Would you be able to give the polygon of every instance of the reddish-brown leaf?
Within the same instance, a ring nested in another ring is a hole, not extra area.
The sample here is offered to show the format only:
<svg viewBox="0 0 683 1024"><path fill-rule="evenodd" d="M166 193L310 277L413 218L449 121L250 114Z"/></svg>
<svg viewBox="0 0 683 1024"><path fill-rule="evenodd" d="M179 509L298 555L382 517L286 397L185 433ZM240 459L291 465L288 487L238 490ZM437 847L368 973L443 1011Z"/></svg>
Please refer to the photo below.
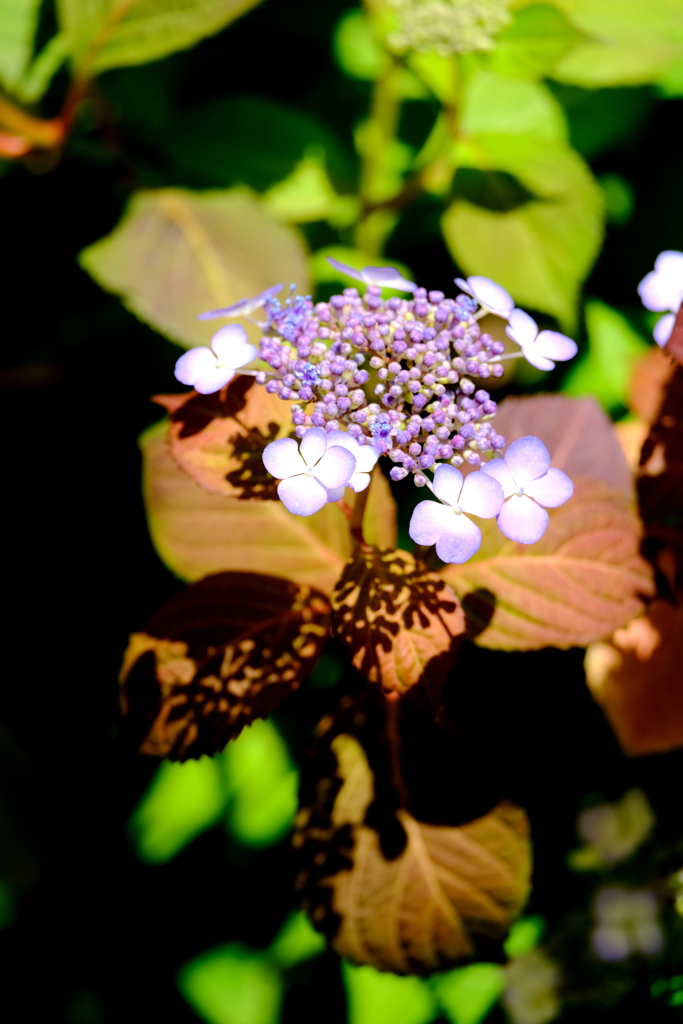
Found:
<svg viewBox="0 0 683 1024"><path fill-rule="evenodd" d="M679 529L683 528L683 367L676 367L675 371L664 387L664 392L658 415L652 426L650 433L642 449L638 482L638 492L641 514L647 529L660 525L671 524L672 517L677 517Z"/></svg>
<svg viewBox="0 0 683 1024"><path fill-rule="evenodd" d="M664 600L657 600L650 605L645 616L634 619L626 628L616 631L611 642L593 644L587 650L585 664L587 682L596 701L601 705L624 751L633 756L663 752L683 746L683 691L681 671L683 660L683 604L676 607Z"/></svg>
<svg viewBox="0 0 683 1024"><path fill-rule="evenodd" d="M683 366L683 304L678 311L672 332L663 350L679 364Z"/></svg>
<svg viewBox="0 0 683 1024"><path fill-rule="evenodd" d="M637 361L632 374L629 390L629 407L642 419L652 424L656 419L662 403L665 389L674 374L676 363L657 346L649 351Z"/></svg>
<svg viewBox="0 0 683 1024"><path fill-rule="evenodd" d="M144 633L132 634L121 673L123 714L129 718L131 732L141 753L182 760L218 751L254 719L267 716L304 681L320 655L328 636L329 604L321 593L277 577L248 573L227 573L207 577L169 600L150 620Z"/></svg>
<svg viewBox="0 0 683 1024"><path fill-rule="evenodd" d="M372 682L380 684L385 691L403 694L422 680L438 688L455 662L464 631L464 616L458 599L442 578L406 552L362 548L357 550L345 567L332 595L333 629L350 650L354 666Z"/></svg>
<svg viewBox="0 0 683 1024"><path fill-rule="evenodd" d="M642 610L642 597L652 593L652 575L648 565L639 555L641 528L630 501L623 492L610 490L594 480L575 479L575 495L563 506L550 512L550 523L544 537L534 545L517 544L504 538L492 520L482 524L483 538L480 550L467 564L447 566L441 571L462 602L473 635L480 646L511 650L529 650L551 645L563 649L604 639Z"/></svg>

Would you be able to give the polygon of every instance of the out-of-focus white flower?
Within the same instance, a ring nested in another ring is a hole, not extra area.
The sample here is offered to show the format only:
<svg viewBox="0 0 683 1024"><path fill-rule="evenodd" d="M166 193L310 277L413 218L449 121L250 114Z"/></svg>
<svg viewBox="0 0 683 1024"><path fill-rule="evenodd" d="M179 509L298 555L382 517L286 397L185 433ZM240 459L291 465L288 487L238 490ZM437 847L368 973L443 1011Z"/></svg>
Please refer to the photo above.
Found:
<svg viewBox="0 0 683 1024"><path fill-rule="evenodd" d="M514 308L514 301L504 288L488 278L480 276L472 276L464 280L459 278L455 280L455 284L463 291L471 296L485 309L506 320Z"/></svg>
<svg viewBox="0 0 683 1024"><path fill-rule="evenodd" d="M509 1017L513 1024L548 1024L559 1015L561 1007L558 994L559 971L554 962L540 949L535 949L513 960L505 966L506 987L502 1001Z"/></svg>
<svg viewBox="0 0 683 1024"><path fill-rule="evenodd" d="M592 950L601 960L612 962L624 960L633 953L653 955L661 951L664 945L664 934L657 917L657 902L654 894L646 890L635 891L617 887L607 887L599 892L595 904L596 926L591 937Z"/></svg>
<svg viewBox="0 0 683 1024"><path fill-rule="evenodd" d="M655 269L644 277L638 285L638 292L645 307L650 310L660 312L670 311L655 324L653 334L655 340L660 346L664 346L670 337L675 321L676 315L683 301L683 252L667 250L660 253L655 262Z"/></svg>
<svg viewBox="0 0 683 1024"><path fill-rule="evenodd" d="M621 862L631 856L640 845L646 840L655 824L656 818L645 793L639 788L630 789L618 802L601 804L588 808L578 816L577 831L587 845L570 854L570 865L579 870L590 870Z"/></svg>
<svg viewBox="0 0 683 1024"><path fill-rule="evenodd" d="M403 278L399 271L392 267L376 267L368 266L359 271L333 258L328 256L327 260L334 268L347 276L366 284L406 291L414 292L418 288L416 284Z"/></svg>
<svg viewBox="0 0 683 1024"><path fill-rule="evenodd" d="M210 347L196 347L187 352L176 361L175 376L181 383L193 386L200 394L210 394L220 391L233 377L238 369L250 362L259 354L257 348L249 343L245 329L236 323L222 327L212 338Z"/></svg>
<svg viewBox="0 0 683 1024"><path fill-rule="evenodd" d="M356 460L356 468L347 485L356 492L360 492L366 489L370 482L370 474L380 455L378 450L370 445L362 445L345 431L338 430L327 433L327 447L340 446L351 452Z"/></svg>
<svg viewBox="0 0 683 1024"><path fill-rule="evenodd" d="M545 371L553 369L556 361L563 361L573 358L578 350L576 343L571 339L561 333L549 330L539 331L538 326L533 318L521 309L514 308L509 316L509 323L506 329L507 335L521 347L523 356L529 363L537 368Z"/></svg>

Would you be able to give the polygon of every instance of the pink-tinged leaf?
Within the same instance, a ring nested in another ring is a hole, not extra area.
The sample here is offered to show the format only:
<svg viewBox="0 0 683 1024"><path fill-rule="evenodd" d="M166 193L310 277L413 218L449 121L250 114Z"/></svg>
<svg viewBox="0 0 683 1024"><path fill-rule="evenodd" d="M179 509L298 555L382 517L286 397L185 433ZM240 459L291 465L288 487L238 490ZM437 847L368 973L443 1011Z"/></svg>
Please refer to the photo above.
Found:
<svg viewBox="0 0 683 1024"><path fill-rule="evenodd" d="M143 492L151 537L159 556L171 571L187 581L197 580L209 574L227 570L273 573L329 594L352 550L347 520L337 504L327 504L315 515L305 519L291 515L279 500L249 500L212 493L199 486L176 464L168 449L169 423L164 420L148 429L140 439L143 456Z"/></svg>
<svg viewBox="0 0 683 1024"><path fill-rule="evenodd" d="M508 397L500 403L494 422L496 431L505 437L508 445L526 435L533 435L541 440L550 453L551 465L564 471L570 478L581 477L598 480L610 487L630 493L633 489L633 480L619 443L614 435L611 422L597 402L591 397L576 398L555 394L526 397Z"/></svg>
<svg viewBox="0 0 683 1024"><path fill-rule="evenodd" d="M542 539L530 547L503 538L494 521L482 523L483 539L479 552L465 565L444 567L442 574L461 599L476 643L484 647L512 650L528 650L551 646L566 649L606 638L643 609L642 597L653 593L652 571L639 554L641 526L629 500L622 492L610 490L597 481L575 478L575 494L566 504L549 512L550 523Z"/></svg>

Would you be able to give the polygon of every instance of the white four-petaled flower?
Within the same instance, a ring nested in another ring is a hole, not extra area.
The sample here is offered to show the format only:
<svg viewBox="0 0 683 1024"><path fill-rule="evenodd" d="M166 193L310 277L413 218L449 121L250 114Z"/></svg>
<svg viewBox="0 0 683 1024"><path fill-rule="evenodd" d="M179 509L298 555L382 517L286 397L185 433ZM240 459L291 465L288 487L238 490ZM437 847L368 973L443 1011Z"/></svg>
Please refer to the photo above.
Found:
<svg viewBox="0 0 683 1024"><path fill-rule="evenodd" d="M510 539L519 543L532 544L539 540L547 528L549 519L546 508L555 508L565 503L573 495L573 482L563 471L550 467L550 455L541 440L529 434L512 443L509 447L503 460L497 459L486 463L480 472L498 480L506 500L497 516L497 523L503 534Z"/></svg>
<svg viewBox="0 0 683 1024"><path fill-rule="evenodd" d="M338 445L327 447L327 434L322 428L312 427L304 434L299 446L293 438L283 438L269 444L263 452L263 462L268 472L280 480L278 487L278 495L288 510L296 515L309 516L320 510L327 502L340 500L343 490L353 475L356 468L356 461L353 454L345 447Z"/></svg>
<svg viewBox="0 0 683 1024"><path fill-rule="evenodd" d="M634 891L615 886L602 889L598 894L595 904L596 927L592 933L591 942L593 950L601 960L612 962L624 960L633 953L653 955L661 951L664 945L664 934L657 918L657 901L653 893L646 890Z"/></svg>
<svg viewBox="0 0 683 1024"><path fill-rule="evenodd" d="M647 274L638 285L638 292L645 307L650 310L660 312L668 311L667 315L661 318L655 326L653 333L655 340L660 346L664 346L668 340L673 329L677 313L683 301L683 252L667 250L660 253L655 262L655 270Z"/></svg>
<svg viewBox="0 0 683 1024"><path fill-rule="evenodd" d="M506 332L509 337L519 345L526 360L538 369L545 370L554 369L555 361L563 361L573 358L577 352L577 345L573 340L562 334L551 330L539 331L538 326L531 316L518 307L511 311Z"/></svg>
<svg viewBox="0 0 683 1024"><path fill-rule="evenodd" d="M347 432L339 430L327 433L327 445L328 449L336 445L343 447L352 453L356 461L355 471L349 480L347 485L356 492L360 492L366 489L370 482L370 473L379 457L379 451L370 445L362 445Z"/></svg>
<svg viewBox="0 0 683 1024"><path fill-rule="evenodd" d="M245 298L230 306L215 310L209 311L199 315L198 319L203 320L207 320L225 317L231 317L248 316L257 309L265 305L266 301L279 293L282 289L282 284L278 284L251 298Z"/></svg>
<svg viewBox="0 0 683 1024"><path fill-rule="evenodd" d="M237 369L252 361L258 354L257 348L248 342L246 331L239 325L225 325L212 338L210 347L195 347L179 358L175 367L175 376L181 383L193 386L200 394L209 394L219 391L232 379Z"/></svg>
<svg viewBox="0 0 683 1024"><path fill-rule="evenodd" d="M347 276L364 283L397 290L414 292L417 287L416 283L410 282L403 278L399 271L392 267L365 267L359 271L333 258L328 256L326 260L336 269Z"/></svg>
<svg viewBox="0 0 683 1024"><path fill-rule="evenodd" d="M465 562L476 553L481 543L481 532L478 526L467 517L467 513L483 518L493 518L498 514L504 499L503 491L496 480L477 471L470 473L465 479L459 470L449 464L439 464L435 470L433 490L440 503L429 500L420 502L415 508L409 526L409 535L417 544L430 545L436 543L436 552L441 561L459 564Z"/></svg>
<svg viewBox="0 0 683 1024"><path fill-rule="evenodd" d="M463 291L471 296L485 309L506 320L514 307L514 301L504 288L488 278L480 276L471 276L464 280L459 278L455 279L455 284Z"/></svg>

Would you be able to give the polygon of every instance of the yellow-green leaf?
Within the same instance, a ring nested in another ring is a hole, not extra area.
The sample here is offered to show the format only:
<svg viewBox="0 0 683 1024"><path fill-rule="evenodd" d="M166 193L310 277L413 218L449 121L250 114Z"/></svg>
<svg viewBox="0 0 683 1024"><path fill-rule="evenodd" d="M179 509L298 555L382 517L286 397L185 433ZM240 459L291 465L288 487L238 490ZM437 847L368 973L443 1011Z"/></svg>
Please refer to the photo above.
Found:
<svg viewBox="0 0 683 1024"><path fill-rule="evenodd" d="M522 78L540 78L551 74L559 61L578 43L586 37L572 25L561 11L551 5L534 3L514 13L512 24L503 28L496 38L496 45L487 62L491 68L503 75Z"/></svg>
<svg viewBox="0 0 683 1024"><path fill-rule="evenodd" d="M223 307L260 292L277 283L295 283L301 292L309 291L305 248L296 232L273 218L254 195L242 189L196 192L178 189L140 192L133 197L122 220L112 233L81 252L80 263L103 288L120 295L129 309L161 333L188 347L208 344L217 327L216 321L199 321L196 316L208 310ZM246 319L243 324L254 341L261 336L257 328Z"/></svg>
<svg viewBox="0 0 683 1024"><path fill-rule="evenodd" d="M18 85L28 66L33 52L33 45L41 4L40 0L3 0L0 4L0 82L10 93Z"/></svg>
<svg viewBox="0 0 683 1024"><path fill-rule="evenodd" d="M238 944L226 944L200 954L180 968L177 981L180 992L200 1018L208 1024L279 1024L284 987L281 973L266 957Z"/></svg>
<svg viewBox="0 0 683 1024"><path fill-rule="evenodd" d="M566 649L605 638L643 609L642 597L652 592L652 572L639 553L641 526L628 497L622 492L608 490L600 481L575 478L575 494L564 506L550 511L550 524L542 539L530 547L505 539L492 520L482 524L483 540L479 551L467 564L446 566L441 573L460 597L479 646L510 650L530 650L550 646Z"/></svg>
<svg viewBox="0 0 683 1024"><path fill-rule="evenodd" d="M99 73L110 68L146 63L194 45L201 39L216 33L257 4L261 0L58 0L57 4L60 26L68 36L72 62L85 73Z"/></svg>
<svg viewBox="0 0 683 1024"><path fill-rule="evenodd" d="M278 574L329 594L352 550L347 520L336 504L329 503L312 517L293 516L279 501L254 501L214 494L197 485L175 462L168 449L168 421L162 421L145 431L140 440L143 456L143 492L151 537L160 558L175 574L190 582L226 569Z"/></svg>

